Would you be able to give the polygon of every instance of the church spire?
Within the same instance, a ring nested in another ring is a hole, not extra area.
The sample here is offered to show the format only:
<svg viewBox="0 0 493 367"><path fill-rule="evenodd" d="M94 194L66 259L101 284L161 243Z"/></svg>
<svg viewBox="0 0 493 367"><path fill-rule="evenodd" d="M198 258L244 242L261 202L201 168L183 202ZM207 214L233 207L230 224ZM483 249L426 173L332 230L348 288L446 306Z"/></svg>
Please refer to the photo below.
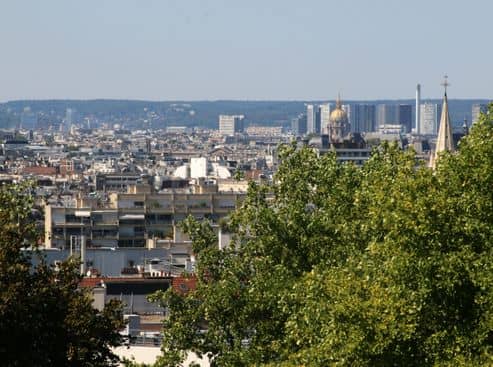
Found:
<svg viewBox="0 0 493 367"><path fill-rule="evenodd" d="M340 92L339 92L337 97L336 104L336 108L338 109L342 109L342 104Z"/></svg>
<svg viewBox="0 0 493 367"><path fill-rule="evenodd" d="M434 169L440 153L444 151L448 151L453 152L455 149L453 140L452 125L450 119L448 107L447 87L451 84L448 83L448 78L446 75L442 84L444 87L444 95L438 135L436 143L435 152L430 157L430 167Z"/></svg>

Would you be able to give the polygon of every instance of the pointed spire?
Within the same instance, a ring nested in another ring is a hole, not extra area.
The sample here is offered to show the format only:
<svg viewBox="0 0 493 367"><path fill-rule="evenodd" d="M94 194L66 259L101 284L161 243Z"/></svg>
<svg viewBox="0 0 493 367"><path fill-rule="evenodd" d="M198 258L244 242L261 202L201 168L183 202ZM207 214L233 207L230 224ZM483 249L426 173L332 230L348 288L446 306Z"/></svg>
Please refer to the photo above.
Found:
<svg viewBox="0 0 493 367"><path fill-rule="evenodd" d="M467 116L466 118L465 116L462 128L463 130L464 135L467 135L469 131Z"/></svg>
<svg viewBox="0 0 493 367"><path fill-rule="evenodd" d="M437 161L441 152L445 151L449 151L451 152L455 151L453 139L452 124L451 124L448 106L447 87L450 85L447 80L448 76L445 76L442 86L444 86L444 95L441 115L438 135L436 143L435 152L430 157L430 167L434 169Z"/></svg>
<svg viewBox="0 0 493 367"><path fill-rule="evenodd" d="M340 93L339 91L338 94L336 102L336 108L338 109L342 109L342 103Z"/></svg>

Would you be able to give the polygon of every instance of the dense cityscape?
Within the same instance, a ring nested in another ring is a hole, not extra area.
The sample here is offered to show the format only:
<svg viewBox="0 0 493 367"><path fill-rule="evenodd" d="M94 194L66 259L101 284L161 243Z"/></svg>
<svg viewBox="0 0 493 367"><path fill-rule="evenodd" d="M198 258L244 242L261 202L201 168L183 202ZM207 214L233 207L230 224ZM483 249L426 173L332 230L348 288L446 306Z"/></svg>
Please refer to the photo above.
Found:
<svg viewBox="0 0 493 367"><path fill-rule="evenodd" d="M291 123L258 125L239 109L236 115L217 115L216 129L190 125L189 121L183 120L184 126L177 125L169 111L180 112L193 117L193 104L171 104L165 116L144 107L140 115L108 112L98 117L93 113L80 114L75 108L67 107L64 115L38 109L44 104L37 102L37 111L26 105L21 111L3 110L17 126L2 130L1 182L5 184L14 184L26 181L34 182L35 214L39 231L45 235L39 241L49 264L59 264L75 254L81 258L82 286L96 287L94 293L100 308L109 298L124 301L125 312L132 315L130 333L135 343L160 343L159 324L166 311L160 305L146 300L152 292L169 287L187 286L186 274L194 274L196 258L190 239L180 225L189 216L210 222L219 239L218 248L228 248L231 235L222 224L244 199L250 182L272 185L279 162L278 149L281 143L313 148L319 155L334 153L338 161L362 166L370 157L372 150L384 142L394 142L402 150L413 149L421 160L427 164L439 145L443 151L445 143L436 142L441 124L447 123L453 138L452 146L456 146L460 139L487 109L487 104L474 103L470 105L471 120L452 124L446 99L441 103L422 102L418 84L415 104L393 103L345 103L339 98L333 103L303 104L304 111L289 119Z"/></svg>
<svg viewBox="0 0 493 367"><path fill-rule="evenodd" d="M0 4L0 31L3 35L0 82L0 366L147 367L448 367L493 366L493 106L488 39L492 5L488 2L381 2L281 1L233 3L226 1L46 1L25 0Z"/></svg>

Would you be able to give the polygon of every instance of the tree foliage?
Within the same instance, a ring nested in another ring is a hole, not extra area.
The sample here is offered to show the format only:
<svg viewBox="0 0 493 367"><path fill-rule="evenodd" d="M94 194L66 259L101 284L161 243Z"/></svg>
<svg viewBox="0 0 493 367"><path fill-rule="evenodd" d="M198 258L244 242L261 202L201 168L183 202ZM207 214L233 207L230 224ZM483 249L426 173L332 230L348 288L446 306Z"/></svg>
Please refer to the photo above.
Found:
<svg viewBox="0 0 493 367"><path fill-rule="evenodd" d="M78 273L79 262L74 259L65 262L56 270L48 264L36 250L37 235L31 215L32 202L29 185L21 185L3 186L0 190L0 225L2 232L0 239L0 359L2 366L102 366L115 365L119 360L111 351L111 347L121 344L120 330L124 325L121 307L118 302L110 302L101 313L93 308L91 297L78 287L80 277ZM36 267L32 265L32 256L39 257Z"/></svg>
<svg viewBox="0 0 493 367"><path fill-rule="evenodd" d="M312 150L283 146L280 153L282 164L272 186L251 184L243 206L231 216L228 226L234 234L231 247L219 251L214 233L206 224L189 220L184 224L192 238L197 256L197 289L183 296L171 290L156 296L170 309L170 317L165 321L163 353L158 365L175 367L183 357L183 351L190 350L208 355L216 366L245 366L250 365L293 366L485 366L493 363L493 107L489 111L460 142L458 152L442 154L435 172L421 164L413 151L401 151L395 145L385 144L375 149L369 161L361 168L337 162L334 154L318 157Z"/></svg>

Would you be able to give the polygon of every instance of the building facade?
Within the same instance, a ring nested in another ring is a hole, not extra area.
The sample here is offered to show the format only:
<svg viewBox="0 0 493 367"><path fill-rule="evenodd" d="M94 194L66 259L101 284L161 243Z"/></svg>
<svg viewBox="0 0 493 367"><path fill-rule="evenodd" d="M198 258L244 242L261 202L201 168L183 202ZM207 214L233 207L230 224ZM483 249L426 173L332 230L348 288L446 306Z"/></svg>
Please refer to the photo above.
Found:
<svg viewBox="0 0 493 367"><path fill-rule="evenodd" d="M316 106L312 104L308 104L307 106L306 104L306 112L307 130L307 134L317 134L319 133L319 129L317 129L317 117Z"/></svg>
<svg viewBox="0 0 493 367"><path fill-rule="evenodd" d="M350 114L349 118L351 127L351 132L372 132L376 130L376 112L375 105L371 104L351 104L350 107Z"/></svg>
<svg viewBox="0 0 493 367"><path fill-rule="evenodd" d="M219 115L219 130L220 134L229 136L233 136L237 133L243 132L244 128L244 115Z"/></svg>
<svg viewBox="0 0 493 367"><path fill-rule="evenodd" d="M376 113L377 117L377 126L395 125L399 124L404 126L403 130L406 132L411 132L412 128L412 121L413 109L412 105L408 104L378 104Z"/></svg>
<svg viewBox="0 0 493 367"><path fill-rule="evenodd" d="M429 103L425 103L420 105L420 128L419 130L421 135L437 135L438 129L439 116L441 115L441 106L437 104Z"/></svg>
<svg viewBox="0 0 493 367"><path fill-rule="evenodd" d="M488 111L488 105L486 104L473 104L472 107L472 122L473 124L477 122L481 113L486 114Z"/></svg>
<svg viewBox="0 0 493 367"><path fill-rule="evenodd" d="M376 108L376 118L377 126L393 124L397 124L397 109L396 105L392 104L378 104Z"/></svg>
<svg viewBox="0 0 493 367"><path fill-rule="evenodd" d="M45 248L70 248L75 238L85 235L88 247L156 247L156 244L165 243L181 242L186 238L179 228L178 224L190 215L199 220L206 219L216 223L235 209L245 194L239 193L220 193L216 192L199 194L183 193L116 193L110 194L110 202L106 205L102 205L94 199L88 198L79 198L73 207L57 205L46 205L45 210ZM164 240L169 242L159 242Z"/></svg>
<svg viewBox="0 0 493 367"><path fill-rule="evenodd" d="M307 132L307 117L305 113L299 115L291 120L291 127L292 133L296 136L302 136L306 134Z"/></svg>
<svg viewBox="0 0 493 367"><path fill-rule="evenodd" d="M320 116L320 130L321 134L326 135L328 134L328 125L330 121L330 113L332 109L332 107L330 103L324 103L326 104L322 104L319 106Z"/></svg>
<svg viewBox="0 0 493 367"><path fill-rule="evenodd" d="M410 104L399 104L397 107L398 112L397 121L399 124L403 126L403 130L408 133L412 132L413 122L413 106Z"/></svg>

